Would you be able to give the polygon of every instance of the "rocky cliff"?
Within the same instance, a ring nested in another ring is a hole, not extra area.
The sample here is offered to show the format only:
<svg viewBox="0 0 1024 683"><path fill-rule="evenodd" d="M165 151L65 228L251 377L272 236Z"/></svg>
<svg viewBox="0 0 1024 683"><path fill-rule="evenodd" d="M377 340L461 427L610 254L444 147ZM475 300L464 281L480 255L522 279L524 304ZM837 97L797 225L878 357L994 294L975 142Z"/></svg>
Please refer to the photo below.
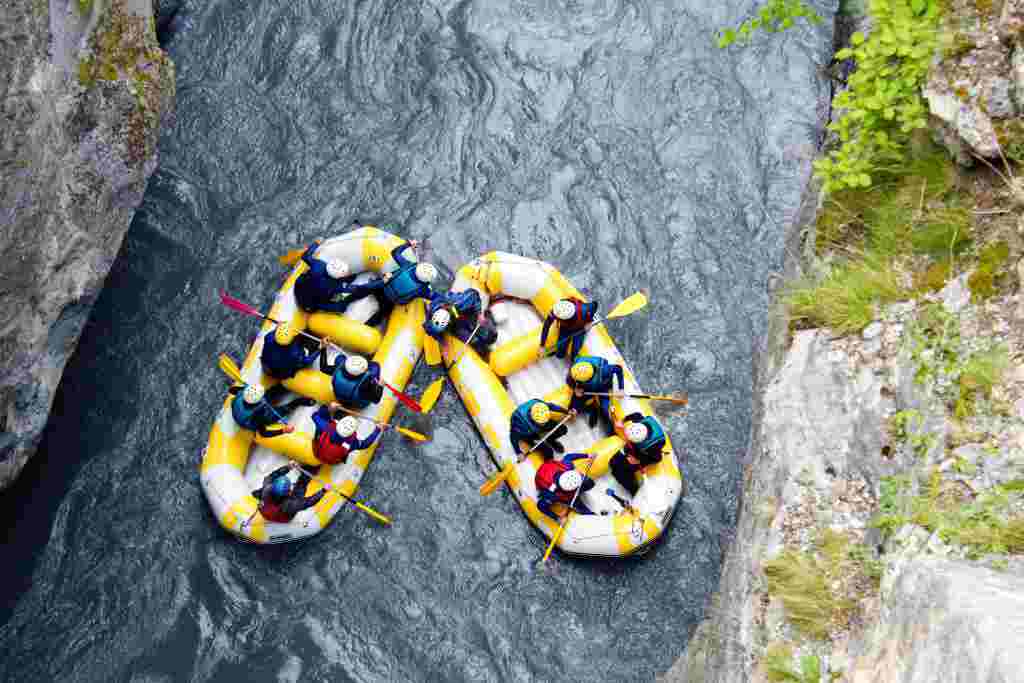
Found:
<svg viewBox="0 0 1024 683"><path fill-rule="evenodd" d="M11 483L35 450L65 364L78 339L157 162L156 145L161 123L173 108L174 67L156 42L153 0L10 0L0 3L0 217L0 252L4 256L0 271L0 489Z"/></svg>

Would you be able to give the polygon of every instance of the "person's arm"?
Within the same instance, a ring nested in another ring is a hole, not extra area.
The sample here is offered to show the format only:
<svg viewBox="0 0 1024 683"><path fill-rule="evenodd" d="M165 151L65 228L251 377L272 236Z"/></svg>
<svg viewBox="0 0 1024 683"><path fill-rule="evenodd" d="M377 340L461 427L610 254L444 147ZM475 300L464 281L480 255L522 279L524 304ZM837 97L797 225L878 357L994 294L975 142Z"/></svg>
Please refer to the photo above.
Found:
<svg viewBox="0 0 1024 683"><path fill-rule="evenodd" d="M624 374L622 366L616 364L611 366L611 372L612 376L611 381L611 387L614 392L615 382L617 378L620 391L624 391Z"/></svg>
<svg viewBox="0 0 1024 683"><path fill-rule="evenodd" d="M540 341L540 347L544 349L546 342L550 328L555 319L553 315L549 314L545 319L542 329Z"/></svg>
<svg viewBox="0 0 1024 683"><path fill-rule="evenodd" d="M610 397L606 396L597 397L602 411L605 414L609 414L610 404Z"/></svg>
<svg viewBox="0 0 1024 683"><path fill-rule="evenodd" d="M262 500L262 488L258 489L251 492L251 495L258 500Z"/></svg>
<svg viewBox="0 0 1024 683"><path fill-rule="evenodd" d="M412 261L404 257L402 253L406 249L412 247L408 241L392 249L391 256L400 269L410 265L414 265Z"/></svg>
<svg viewBox="0 0 1024 683"><path fill-rule="evenodd" d="M319 240L312 242L303 254L301 258L306 264L312 268L314 261L314 255L320 244Z"/></svg>
<svg viewBox="0 0 1024 683"><path fill-rule="evenodd" d="M258 433L264 438L272 438L291 431L285 426L279 426L274 427L268 426L259 426Z"/></svg>
<svg viewBox="0 0 1024 683"><path fill-rule="evenodd" d="M589 323L593 321L597 312L599 304L596 300L588 303L583 304L582 316L585 322Z"/></svg>
<svg viewBox="0 0 1024 683"><path fill-rule="evenodd" d="M558 404L550 402L543 402L548 406L552 413L553 412L558 413L563 415L568 414L570 408L565 408Z"/></svg>
<svg viewBox="0 0 1024 683"><path fill-rule="evenodd" d="M234 396L244 389L245 385L236 384L231 386L228 390L229 394Z"/></svg>
<svg viewBox="0 0 1024 683"><path fill-rule="evenodd" d="M549 491L539 490L538 492L537 505L538 510L557 522L561 521L552 508L552 504L554 500Z"/></svg>
<svg viewBox="0 0 1024 683"><path fill-rule="evenodd" d="M368 373L371 379L375 383L380 383L381 372L381 368L380 364L375 361L370 361L368 364Z"/></svg>
<svg viewBox="0 0 1024 683"><path fill-rule="evenodd" d="M326 493L326 489L321 489L314 495L307 497L289 497L281 505L282 511L287 515L291 516L316 505L322 499Z"/></svg>
<svg viewBox="0 0 1024 683"><path fill-rule="evenodd" d="M326 405L322 405L318 409L312 416L312 419L315 425L315 433L318 434L330 428L330 416L328 408Z"/></svg>
<svg viewBox="0 0 1024 683"><path fill-rule="evenodd" d="M353 450L363 450L373 445L373 444L382 433L382 430L378 425L371 434L366 438L362 440L356 440L356 448Z"/></svg>
<svg viewBox="0 0 1024 683"><path fill-rule="evenodd" d="M324 347L320 349L320 372L327 374L333 374L335 366L328 362L327 349Z"/></svg>

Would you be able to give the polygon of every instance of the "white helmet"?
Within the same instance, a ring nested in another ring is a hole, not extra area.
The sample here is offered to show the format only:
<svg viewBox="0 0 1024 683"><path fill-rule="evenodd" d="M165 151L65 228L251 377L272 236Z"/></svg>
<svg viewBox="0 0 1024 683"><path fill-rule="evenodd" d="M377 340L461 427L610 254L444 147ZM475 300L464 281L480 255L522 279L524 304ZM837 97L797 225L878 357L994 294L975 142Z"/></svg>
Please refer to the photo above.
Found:
<svg viewBox="0 0 1024 683"><path fill-rule="evenodd" d="M555 317L560 320L565 321L570 320L575 315L576 307L574 303L567 299L561 299L554 304L552 311Z"/></svg>
<svg viewBox="0 0 1024 683"><path fill-rule="evenodd" d="M336 431L340 437L346 438L356 433L358 422L356 418L352 416L346 416L337 422L336 427Z"/></svg>
<svg viewBox="0 0 1024 683"><path fill-rule="evenodd" d="M430 263L421 263L416 265L415 270L415 277L422 282L429 284L435 280L438 274L436 267Z"/></svg>
<svg viewBox="0 0 1024 683"><path fill-rule="evenodd" d="M441 308L432 313L431 320L432 324L437 328L444 330L448 327L451 321L451 314L447 309Z"/></svg>
<svg viewBox="0 0 1024 683"><path fill-rule="evenodd" d="M259 403L264 397L265 392L262 386L253 384L249 384L245 389L243 395L243 399L247 404L254 405Z"/></svg>
<svg viewBox="0 0 1024 683"><path fill-rule="evenodd" d="M625 429L625 434L628 441L634 444L640 443L648 437L649 430L646 424L634 422L628 425Z"/></svg>
<svg viewBox="0 0 1024 683"><path fill-rule="evenodd" d="M327 261L326 269L329 276L335 279L339 279L347 277L349 275L350 271L348 263L341 259L334 258Z"/></svg>
<svg viewBox="0 0 1024 683"><path fill-rule="evenodd" d="M344 364L344 368L347 373L354 376L359 376L366 372L368 368L368 362L364 357L354 354L347 357Z"/></svg>
<svg viewBox="0 0 1024 683"><path fill-rule="evenodd" d="M583 476L577 470L573 469L559 475L557 482L559 487L566 491L574 491L582 485L583 481Z"/></svg>

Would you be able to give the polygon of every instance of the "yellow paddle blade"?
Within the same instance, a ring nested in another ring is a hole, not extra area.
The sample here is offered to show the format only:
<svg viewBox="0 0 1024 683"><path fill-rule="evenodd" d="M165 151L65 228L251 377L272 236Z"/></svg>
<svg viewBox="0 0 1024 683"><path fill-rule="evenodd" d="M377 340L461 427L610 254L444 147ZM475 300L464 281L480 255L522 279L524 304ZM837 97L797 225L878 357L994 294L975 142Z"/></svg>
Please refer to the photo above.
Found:
<svg viewBox="0 0 1024 683"><path fill-rule="evenodd" d="M416 441L426 441L428 440L426 436L418 432L408 429L401 427L396 426L395 429L401 434L407 437Z"/></svg>
<svg viewBox="0 0 1024 683"><path fill-rule="evenodd" d="M420 405L424 414L429 412L436 403L444 387L445 378L441 377L431 383L423 393L420 399Z"/></svg>
<svg viewBox="0 0 1024 683"><path fill-rule="evenodd" d="M226 354L222 352L218 359L218 364L221 370L232 379L235 381L244 383L239 369L236 363Z"/></svg>
<svg viewBox="0 0 1024 683"><path fill-rule="evenodd" d="M481 496L488 496L498 489L503 482L509 477L515 468L514 464L509 463L494 477L490 479L480 487L479 492Z"/></svg>
<svg viewBox="0 0 1024 683"><path fill-rule="evenodd" d="M355 502L356 506L370 516L386 525L390 525L392 522L390 518L377 512L376 511L360 502Z"/></svg>
<svg viewBox="0 0 1024 683"><path fill-rule="evenodd" d="M441 352L438 342L432 337L425 334L424 337L424 350L426 363L432 367L438 365L441 361Z"/></svg>
<svg viewBox="0 0 1024 683"><path fill-rule="evenodd" d="M279 257L279 262L281 265L288 266L295 265L305 252L307 248L303 247L291 251Z"/></svg>
<svg viewBox="0 0 1024 683"><path fill-rule="evenodd" d="M624 300L605 316L608 319L618 318L629 315L645 307L648 303L647 298L642 292L637 292Z"/></svg>

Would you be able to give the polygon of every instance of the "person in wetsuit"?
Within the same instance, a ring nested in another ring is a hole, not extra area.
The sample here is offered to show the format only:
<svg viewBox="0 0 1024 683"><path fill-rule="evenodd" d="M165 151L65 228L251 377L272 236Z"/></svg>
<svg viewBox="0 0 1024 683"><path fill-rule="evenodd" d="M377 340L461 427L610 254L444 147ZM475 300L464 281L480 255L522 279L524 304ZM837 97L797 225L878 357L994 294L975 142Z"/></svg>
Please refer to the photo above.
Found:
<svg viewBox="0 0 1024 683"><path fill-rule="evenodd" d="M346 462L350 453L357 450L363 450L370 447L382 433L380 426L376 426L373 432L363 440L357 437L358 419L353 416L337 417L341 407L340 404L334 403L329 406L321 406L312 417L315 427L313 442L313 453L320 462L334 465Z"/></svg>
<svg viewBox="0 0 1024 683"><path fill-rule="evenodd" d="M586 394L597 393L612 393L617 378L620 392L624 386L624 376L622 367L597 356L579 356L571 367L567 380L567 384L573 392L569 407L580 412L587 411L589 425L594 428L600 414L611 422L610 403L610 396L591 396Z"/></svg>
<svg viewBox="0 0 1024 683"><path fill-rule="evenodd" d="M516 453L520 454L537 449L546 460L552 458L555 452L564 452L564 448L559 439L567 433L566 425L560 425L546 441L537 448L533 445L542 438L551 420L552 412L564 415L571 412L557 404L546 402L540 399L531 399L518 406L512 414L510 429L510 439Z"/></svg>
<svg viewBox="0 0 1024 683"><path fill-rule="evenodd" d="M625 447L610 460L610 468L613 475L631 495L635 495L639 489L636 473L642 469L659 462L663 456L663 450L667 442L665 433L657 419L652 416L644 416L638 412L625 416L623 421L626 440Z"/></svg>
<svg viewBox="0 0 1024 683"><path fill-rule="evenodd" d="M423 325L424 331L430 336L440 342L444 333L449 332L465 343L473 334L470 344L482 357L486 357L498 336L495 323L489 312L482 311L482 298L477 290L470 288L464 291L455 293L436 292L428 305L426 319Z"/></svg>
<svg viewBox="0 0 1024 683"><path fill-rule="evenodd" d="M285 414L300 406L311 406L316 404L313 399L301 397L281 406L275 408L272 403L289 391L281 385L276 385L265 391L261 385L252 384L244 387L237 385L230 388L228 392L236 396L231 403L231 413L235 421L241 428L257 432L264 438L269 438L295 431L291 425L283 424L275 429L269 426L283 422Z"/></svg>
<svg viewBox="0 0 1024 683"><path fill-rule="evenodd" d="M320 371L332 376L332 387L336 400L354 410L361 410L373 403L379 403L383 395L383 387L380 382L381 369L379 363L367 360L361 356L354 354L347 356L340 352L333 363L328 362L327 349L323 348L320 357Z"/></svg>
<svg viewBox="0 0 1024 683"><path fill-rule="evenodd" d="M390 255L398 266L398 269L386 273L381 277L363 286L367 292L372 292L377 298L380 308L367 324L371 326L375 325L389 315L394 306L407 304L417 298L422 298L430 301L434 296L430 285L437 279L438 271L432 263L418 263L405 257L403 252L407 249L417 247L420 242L412 240L395 247Z"/></svg>
<svg viewBox="0 0 1024 683"><path fill-rule="evenodd" d="M309 267L297 280L294 287L295 298L300 308L307 312L323 311L333 313L344 313L350 304L370 294L373 289L366 285L355 284L356 275L351 275L349 265L341 258L332 258L325 261L313 256L321 242L316 239L303 255L302 260Z"/></svg>
<svg viewBox="0 0 1024 683"><path fill-rule="evenodd" d="M298 371L309 366L316 359L321 345L301 334L289 323L283 322L274 330L265 335L260 358L263 371L269 376L279 380L290 379Z"/></svg>
<svg viewBox="0 0 1024 683"><path fill-rule="evenodd" d="M297 471L297 465L291 464L276 469L265 477L261 488L251 493L259 502L258 508L260 513L266 520L281 523L288 523L300 512L317 504L326 493L326 489L321 489L311 496L304 495L311 478L306 473Z"/></svg>
<svg viewBox="0 0 1024 683"><path fill-rule="evenodd" d="M585 302L575 297L570 297L556 302L543 324L540 342L540 351L544 353L547 337L553 323L558 322L558 338L555 355L560 358L568 357L572 363L582 347L586 335L585 330L593 321L598 308L598 302Z"/></svg>
<svg viewBox="0 0 1024 683"><path fill-rule="evenodd" d="M595 482L574 469L572 464L575 460L591 457L584 453L572 453L564 456L561 460L555 459L545 461L538 469L535 476L535 483L537 490L537 505L540 512L559 522L566 515L558 515L552 507L557 504L565 505L567 514L569 505L573 504L572 509L581 514L589 515L594 514L576 493L579 489L581 494L595 487Z"/></svg>

